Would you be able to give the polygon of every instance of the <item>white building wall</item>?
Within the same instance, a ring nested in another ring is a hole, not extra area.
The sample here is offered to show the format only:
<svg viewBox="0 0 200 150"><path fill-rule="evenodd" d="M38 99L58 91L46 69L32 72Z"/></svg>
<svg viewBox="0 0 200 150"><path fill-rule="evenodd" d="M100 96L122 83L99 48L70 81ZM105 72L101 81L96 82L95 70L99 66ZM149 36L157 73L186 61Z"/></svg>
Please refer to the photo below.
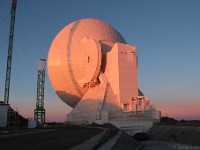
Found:
<svg viewBox="0 0 200 150"><path fill-rule="evenodd" d="M35 120L30 119L29 121L28 119L28 128L36 128L37 126L37 121Z"/></svg>
<svg viewBox="0 0 200 150"><path fill-rule="evenodd" d="M2 104L4 105L0 105L0 127L6 127L7 123L7 119L8 107L10 106L6 105Z"/></svg>

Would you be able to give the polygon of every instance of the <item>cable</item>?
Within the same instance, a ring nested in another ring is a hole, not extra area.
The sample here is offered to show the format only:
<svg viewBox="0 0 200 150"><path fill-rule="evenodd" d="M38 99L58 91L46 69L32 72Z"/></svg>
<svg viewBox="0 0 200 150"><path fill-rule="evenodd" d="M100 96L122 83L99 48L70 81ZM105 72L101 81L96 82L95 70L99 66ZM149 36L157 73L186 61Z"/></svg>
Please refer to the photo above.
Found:
<svg viewBox="0 0 200 150"><path fill-rule="evenodd" d="M0 4L0 8L4 6L2 5L4 5L6 0L2 0Z"/></svg>
<svg viewBox="0 0 200 150"><path fill-rule="evenodd" d="M31 6L30 8L29 0L25 1L27 2L27 5L33 18L35 23L37 27L39 32L40 32L41 36L42 37L44 42L47 44L49 42L47 42L45 37L43 33L43 29L42 31L39 25L33 12Z"/></svg>
<svg viewBox="0 0 200 150"><path fill-rule="evenodd" d="M10 15L8 14L5 16L4 17L0 22L0 25L7 21L8 18L9 20Z"/></svg>

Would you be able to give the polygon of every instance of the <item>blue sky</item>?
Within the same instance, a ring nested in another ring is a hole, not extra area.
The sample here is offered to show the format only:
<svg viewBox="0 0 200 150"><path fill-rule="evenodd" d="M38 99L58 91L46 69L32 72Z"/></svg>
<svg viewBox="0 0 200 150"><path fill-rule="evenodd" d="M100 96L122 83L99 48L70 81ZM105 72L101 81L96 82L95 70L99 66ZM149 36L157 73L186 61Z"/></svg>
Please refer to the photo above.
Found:
<svg viewBox="0 0 200 150"><path fill-rule="evenodd" d="M11 79L10 100L11 105L26 117L33 117L33 112L35 107L36 93L37 68L39 59L47 57L49 47L57 33L65 26L71 22L83 18L96 18L104 21L110 24L120 32L128 43L136 46L139 60L139 87L156 106L163 111L163 115L167 115L180 119L199 119L200 109L200 62L199 58L200 54L200 0L118 0L36 0L18 0L15 29L15 33ZM8 38L10 18L10 10L11 0L0 0L0 100L3 100L4 94L5 73L8 44ZM46 75L45 94L45 105L47 116L47 121L65 121L66 115L71 109L60 100L54 92L48 79L48 75Z"/></svg>

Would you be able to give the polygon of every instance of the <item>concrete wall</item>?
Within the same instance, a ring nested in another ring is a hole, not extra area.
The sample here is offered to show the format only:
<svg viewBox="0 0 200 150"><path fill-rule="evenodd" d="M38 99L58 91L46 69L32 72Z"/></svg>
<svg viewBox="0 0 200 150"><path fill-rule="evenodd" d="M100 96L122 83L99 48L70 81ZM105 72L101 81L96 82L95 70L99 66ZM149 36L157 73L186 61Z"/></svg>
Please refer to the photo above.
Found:
<svg viewBox="0 0 200 150"><path fill-rule="evenodd" d="M136 133L141 132L147 132L153 125L153 120L149 120L144 118L143 119L141 118L134 118L130 119L114 119L110 120L110 123L114 124L116 127L123 131L127 134L132 136Z"/></svg>
<svg viewBox="0 0 200 150"><path fill-rule="evenodd" d="M67 121L72 123L73 124L90 124L94 122L98 124L108 123L108 119L109 113L108 111L93 111L95 112L91 112L77 113L73 113L67 114Z"/></svg>
<svg viewBox="0 0 200 150"><path fill-rule="evenodd" d="M152 140L157 140L170 141L187 144L196 145L200 146L200 127L196 127L176 126L170 126L158 125L154 125L148 132L148 134Z"/></svg>

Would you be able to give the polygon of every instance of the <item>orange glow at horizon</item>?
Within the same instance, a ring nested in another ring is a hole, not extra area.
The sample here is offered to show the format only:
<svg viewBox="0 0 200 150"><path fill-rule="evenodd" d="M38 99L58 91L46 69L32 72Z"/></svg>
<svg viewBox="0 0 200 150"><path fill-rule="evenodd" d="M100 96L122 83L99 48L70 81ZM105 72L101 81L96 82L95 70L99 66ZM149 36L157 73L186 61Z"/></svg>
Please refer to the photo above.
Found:
<svg viewBox="0 0 200 150"><path fill-rule="evenodd" d="M198 100L197 103L191 103L187 101L188 102L183 101L183 103L169 103L166 105L158 106L157 108L162 111L160 112L162 113L161 116L166 116L174 118L180 120L180 119L191 120L189 119L194 120L200 120L200 112L199 107L200 109L200 103Z"/></svg>

